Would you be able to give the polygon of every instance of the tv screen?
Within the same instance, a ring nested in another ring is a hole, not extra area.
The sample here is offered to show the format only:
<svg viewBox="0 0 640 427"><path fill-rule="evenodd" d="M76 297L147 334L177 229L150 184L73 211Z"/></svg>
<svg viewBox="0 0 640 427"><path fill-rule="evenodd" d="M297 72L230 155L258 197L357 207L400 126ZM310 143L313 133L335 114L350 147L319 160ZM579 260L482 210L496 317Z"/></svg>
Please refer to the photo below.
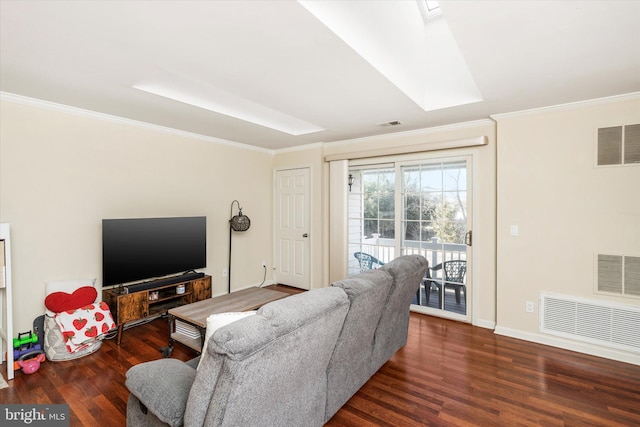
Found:
<svg viewBox="0 0 640 427"><path fill-rule="evenodd" d="M161 277L206 267L206 217L195 217L149 218L125 219L103 219L102 224L103 258L103 286L115 285Z"/></svg>

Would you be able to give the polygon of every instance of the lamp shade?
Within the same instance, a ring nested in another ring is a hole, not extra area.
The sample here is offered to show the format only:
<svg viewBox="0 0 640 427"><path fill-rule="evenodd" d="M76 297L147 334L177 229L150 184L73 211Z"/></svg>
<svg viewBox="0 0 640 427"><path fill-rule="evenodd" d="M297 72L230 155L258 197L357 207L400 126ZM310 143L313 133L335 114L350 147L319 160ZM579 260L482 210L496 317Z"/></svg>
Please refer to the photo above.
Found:
<svg viewBox="0 0 640 427"><path fill-rule="evenodd" d="M242 214L242 209L240 209L238 215L233 216L230 220L231 228L235 231L245 231L249 229L251 223L250 218Z"/></svg>

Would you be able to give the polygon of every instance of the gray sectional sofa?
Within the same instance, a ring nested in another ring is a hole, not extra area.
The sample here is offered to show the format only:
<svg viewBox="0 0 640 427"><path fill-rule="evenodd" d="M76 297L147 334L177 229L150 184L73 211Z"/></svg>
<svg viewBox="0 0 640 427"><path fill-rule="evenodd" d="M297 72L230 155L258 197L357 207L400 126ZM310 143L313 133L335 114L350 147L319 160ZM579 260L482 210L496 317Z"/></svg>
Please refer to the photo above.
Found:
<svg viewBox="0 0 640 427"><path fill-rule="evenodd" d="M331 287L304 292L265 305L255 315L244 318L219 329L213 334L206 349L207 354L198 368L198 358L186 363L175 359L162 359L137 365L128 370L126 384L130 392L127 410L127 426L320 426L329 420L396 351L406 344L410 304L426 271L427 262L424 257L412 255L397 258L377 270L370 270L333 283Z"/></svg>

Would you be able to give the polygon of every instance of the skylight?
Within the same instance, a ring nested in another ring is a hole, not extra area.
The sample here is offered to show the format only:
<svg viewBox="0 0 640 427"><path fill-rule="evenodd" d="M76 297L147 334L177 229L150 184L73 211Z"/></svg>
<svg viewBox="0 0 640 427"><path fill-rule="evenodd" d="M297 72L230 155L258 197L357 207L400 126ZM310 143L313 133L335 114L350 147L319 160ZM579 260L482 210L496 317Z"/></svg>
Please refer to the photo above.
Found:
<svg viewBox="0 0 640 427"><path fill-rule="evenodd" d="M425 23L438 17L442 16L442 12L440 6L439 1L435 0L416 0L418 4L422 17Z"/></svg>
<svg viewBox="0 0 640 427"><path fill-rule="evenodd" d="M432 0L408 1L328 1L298 0L300 4L331 30L422 109L430 111L482 101L482 97L469 70L446 20ZM420 9L421 4L432 9L433 13L439 13L426 24Z"/></svg>

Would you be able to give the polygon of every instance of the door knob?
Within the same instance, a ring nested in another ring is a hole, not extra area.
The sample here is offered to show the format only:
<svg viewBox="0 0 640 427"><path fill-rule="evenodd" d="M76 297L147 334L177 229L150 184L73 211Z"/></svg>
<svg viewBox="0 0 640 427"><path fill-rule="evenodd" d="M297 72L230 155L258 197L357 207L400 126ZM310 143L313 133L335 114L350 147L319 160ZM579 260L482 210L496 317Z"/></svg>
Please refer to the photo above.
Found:
<svg viewBox="0 0 640 427"><path fill-rule="evenodd" d="M307 238L308 237L308 233L304 233L302 237Z"/></svg>

